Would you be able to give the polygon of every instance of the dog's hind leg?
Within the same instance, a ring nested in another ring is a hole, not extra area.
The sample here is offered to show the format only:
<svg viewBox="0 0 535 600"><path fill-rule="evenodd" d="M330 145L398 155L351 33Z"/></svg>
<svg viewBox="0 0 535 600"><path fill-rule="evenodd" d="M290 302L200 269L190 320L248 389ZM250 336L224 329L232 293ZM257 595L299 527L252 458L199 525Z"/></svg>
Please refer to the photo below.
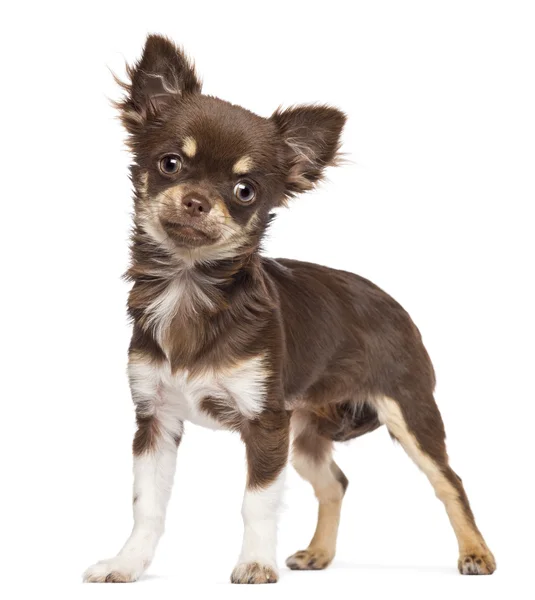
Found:
<svg viewBox="0 0 535 600"><path fill-rule="evenodd" d="M306 412L297 410L292 416L292 429L294 434L292 458L292 464L300 476L311 483L319 503L317 526L313 537L307 549L295 553L286 560L287 567L297 570L325 569L334 558L336 547L336 542L343 496L348 484L348 480L332 458L332 441L320 435Z"/></svg>
<svg viewBox="0 0 535 600"><path fill-rule="evenodd" d="M437 406L432 395L426 398L413 398L403 403L386 396L375 399L375 404L380 421L386 425L392 437L398 440L407 453L428 478L434 489L437 496L444 504L459 544L459 553L458 569L463 574L490 574L496 569L495 560L476 525L468 499L460 479L450 467L446 450L444 426Z"/></svg>

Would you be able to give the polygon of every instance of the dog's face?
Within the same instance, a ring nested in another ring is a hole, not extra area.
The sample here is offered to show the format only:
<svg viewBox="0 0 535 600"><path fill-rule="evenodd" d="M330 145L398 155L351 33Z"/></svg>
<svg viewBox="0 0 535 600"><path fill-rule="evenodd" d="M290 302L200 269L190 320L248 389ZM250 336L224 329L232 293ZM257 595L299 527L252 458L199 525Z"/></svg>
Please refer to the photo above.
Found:
<svg viewBox="0 0 535 600"><path fill-rule="evenodd" d="M299 107L277 112L269 119L260 117L240 107L201 93L201 86L193 68L181 52L168 39L149 35L141 61L129 70L132 84L124 86L128 94L119 105L123 122L130 135L130 144L135 160L132 170L136 196L136 224L152 241L168 250L208 260L231 256L246 248L256 247L269 221L269 212L295 193L309 189L321 178L324 168L335 161L345 117L340 111L326 106Z"/></svg>

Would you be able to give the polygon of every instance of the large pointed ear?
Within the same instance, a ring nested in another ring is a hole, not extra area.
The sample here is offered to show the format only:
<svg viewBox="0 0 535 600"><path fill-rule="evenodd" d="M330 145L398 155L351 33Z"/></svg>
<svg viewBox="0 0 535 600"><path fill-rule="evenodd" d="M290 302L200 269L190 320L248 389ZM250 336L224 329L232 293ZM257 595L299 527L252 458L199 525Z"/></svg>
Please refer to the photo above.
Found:
<svg viewBox="0 0 535 600"><path fill-rule="evenodd" d="M277 126L285 144L288 165L287 186L287 194L291 196L297 193L312 189L317 182L322 178L326 167L336 164L340 143L340 137L346 118L345 114L332 106L298 106L283 110L276 111L271 118Z"/></svg>
<svg viewBox="0 0 535 600"><path fill-rule="evenodd" d="M126 95L122 101L117 103L124 126L131 133L135 133L153 115L158 115L168 106L185 94L197 93L201 91L201 82L197 76L193 65L179 48L167 38L159 35L148 35L141 59L132 66L127 66L127 72L130 79L130 83L117 82L126 90Z"/></svg>

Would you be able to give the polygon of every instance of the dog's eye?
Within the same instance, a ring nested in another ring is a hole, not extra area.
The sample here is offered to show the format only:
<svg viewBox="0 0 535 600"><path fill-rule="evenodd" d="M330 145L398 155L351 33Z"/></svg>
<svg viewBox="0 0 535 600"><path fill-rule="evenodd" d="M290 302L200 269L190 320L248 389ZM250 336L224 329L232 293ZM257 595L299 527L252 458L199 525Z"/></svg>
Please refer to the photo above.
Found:
<svg viewBox="0 0 535 600"><path fill-rule="evenodd" d="M181 158L177 155L172 154L164 156L159 163L159 167L161 172L167 174L174 174L180 171L182 167L182 163Z"/></svg>
<svg viewBox="0 0 535 600"><path fill-rule="evenodd" d="M254 187L250 182L244 181L237 183L234 189L234 194L237 199L241 202L245 204L251 203L255 199L256 191Z"/></svg>

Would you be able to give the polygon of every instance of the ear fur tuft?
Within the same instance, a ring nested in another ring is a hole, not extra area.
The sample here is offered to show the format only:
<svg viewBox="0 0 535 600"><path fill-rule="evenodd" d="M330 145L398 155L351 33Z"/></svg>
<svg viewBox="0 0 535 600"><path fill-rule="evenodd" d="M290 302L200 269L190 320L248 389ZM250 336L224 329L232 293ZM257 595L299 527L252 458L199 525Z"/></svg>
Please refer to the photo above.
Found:
<svg viewBox="0 0 535 600"><path fill-rule="evenodd" d="M289 108L285 110L278 109L271 118L277 126L285 144L289 168L287 178L287 195L292 196L298 193L312 189L323 177L326 167L335 165L339 162L340 137L346 118L345 114L336 108L324 105L303 105Z"/></svg>
<svg viewBox="0 0 535 600"><path fill-rule="evenodd" d="M127 65L126 69L129 82L124 82L114 75L115 81L126 91L125 98L114 104L120 112L122 122L129 133L134 134L152 117L160 115L165 108L186 94L200 93L202 85L195 71L194 65L186 56L182 50L166 37L158 35L148 35L141 59L131 66Z"/></svg>

